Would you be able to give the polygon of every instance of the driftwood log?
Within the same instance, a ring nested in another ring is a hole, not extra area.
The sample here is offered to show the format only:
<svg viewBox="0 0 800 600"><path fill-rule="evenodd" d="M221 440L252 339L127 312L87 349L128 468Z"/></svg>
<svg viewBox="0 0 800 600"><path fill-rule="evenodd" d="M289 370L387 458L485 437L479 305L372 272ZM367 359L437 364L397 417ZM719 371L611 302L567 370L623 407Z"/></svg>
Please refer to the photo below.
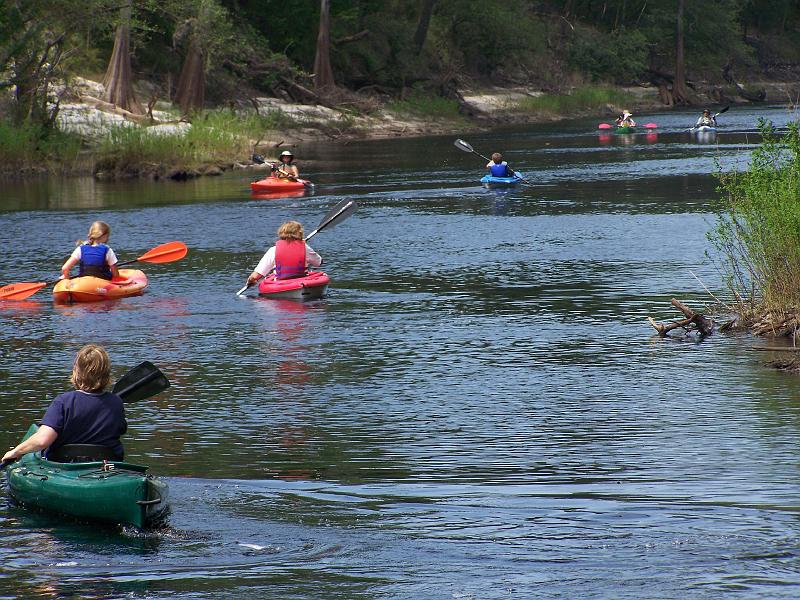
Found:
<svg viewBox="0 0 800 600"><path fill-rule="evenodd" d="M666 336L670 331L680 328L687 332L691 331L694 327L702 337L709 335L713 332L713 321L694 311L678 300L673 298L670 303L686 317L678 321L667 323L661 323L657 322L651 317L647 317L650 324L658 333L662 337Z"/></svg>

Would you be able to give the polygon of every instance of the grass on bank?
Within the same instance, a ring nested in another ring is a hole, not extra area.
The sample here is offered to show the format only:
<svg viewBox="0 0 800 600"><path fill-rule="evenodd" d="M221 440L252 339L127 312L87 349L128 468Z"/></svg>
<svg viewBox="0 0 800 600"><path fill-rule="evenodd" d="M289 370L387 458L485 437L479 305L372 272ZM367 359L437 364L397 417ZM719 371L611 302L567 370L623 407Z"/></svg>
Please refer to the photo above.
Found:
<svg viewBox="0 0 800 600"><path fill-rule="evenodd" d="M82 145L81 138L76 135L31 124L15 125L9 122L0 121L0 163L4 172L18 172L22 170L43 170L56 171L77 161Z"/></svg>
<svg viewBox="0 0 800 600"><path fill-rule="evenodd" d="M177 168L184 169L196 169L205 165L222 164L249 158L252 141L264 132L289 125L287 116L277 110L264 116L251 113L244 114L226 110L204 112L193 119L191 128L183 135L171 135L155 132L145 127L126 126L113 128L100 142L96 152L96 167L97 171L136 172L152 170L161 171Z"/></svg>
<svg viewBox="0 0 800 600"><path fill-rule="evenodd" d="M602 108L608 105L620 106L630 104L632 99L631 95L615 88L596 86L585 86L575 89L571 94L546 94L539 96L525 98L519 101L515 108L525 112L543 113L555 115L568 115Z"/></svg>
<svg viewBox="0 0 800 600"><path fill-rule="evenodd" d="M426 119L436 119L461 120L464 118L459 109L459 105L457 101L434 95L424 94L421 92L415 92L404 99L393 101L387 104L386 110L402 115Z"/></svg>
<svg viewBox="0 0 800 600"><path fill-rule="evenodd" d="M758 124L763 140L753 152L750 163L745 171L718 172L718 177L725 207L708 237L718 252L726 284L734 299L735 308L746 323L770 314L777 322L800 312L800 130L797 122L790 123L784 136L778 136L771 122L761 119Z"/></svg>

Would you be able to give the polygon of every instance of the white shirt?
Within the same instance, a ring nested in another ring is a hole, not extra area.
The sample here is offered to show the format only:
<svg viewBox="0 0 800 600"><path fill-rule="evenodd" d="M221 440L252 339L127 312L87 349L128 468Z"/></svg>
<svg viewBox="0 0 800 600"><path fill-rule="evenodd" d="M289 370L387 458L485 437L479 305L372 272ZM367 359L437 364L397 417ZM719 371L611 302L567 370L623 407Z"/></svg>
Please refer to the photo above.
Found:
<svg viewBox="0 0 800 600"><path fill-rule="evenodd" d="M275 245L266 252L254 270L256 272L263 276L265 276L271 272L275 267ZM305 245L306 259L306 266L320 266L322 263L322 257L318 254L307 244Z"/></svg>
<svg viewBox="0 0 800 600"><path fill-rule="evenodd" d="M118 261L118 260L113 250L109 247L108 247L105 258L108 265L111 266L115 265ZM71 255L71 257L79 261L80 261L81 257L81 246L77 246Z"/></svg>

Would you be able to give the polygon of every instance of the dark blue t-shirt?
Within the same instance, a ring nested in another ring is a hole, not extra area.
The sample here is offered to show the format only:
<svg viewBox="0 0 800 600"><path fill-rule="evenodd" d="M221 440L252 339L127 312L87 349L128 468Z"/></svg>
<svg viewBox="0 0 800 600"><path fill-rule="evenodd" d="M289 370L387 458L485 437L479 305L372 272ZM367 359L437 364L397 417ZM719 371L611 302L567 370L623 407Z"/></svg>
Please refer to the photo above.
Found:
<svg viewBox="0 0 800 600"><path fill-rule="evenodd" d="M110 392L96 394L79 391L70 391L57 396L47 410L40 424L53 428L59 434L56 440L49 448L48 453L66 444L95 444L110 447L121 460L125 453L119 437L127 431L123 402L120 397Z"/></svg>

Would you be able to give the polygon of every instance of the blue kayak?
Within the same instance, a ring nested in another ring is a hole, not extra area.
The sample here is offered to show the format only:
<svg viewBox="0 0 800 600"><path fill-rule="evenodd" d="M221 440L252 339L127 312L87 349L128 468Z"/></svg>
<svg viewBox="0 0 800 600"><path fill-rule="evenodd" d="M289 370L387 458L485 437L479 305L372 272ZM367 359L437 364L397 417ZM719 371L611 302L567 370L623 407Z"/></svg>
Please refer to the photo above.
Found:
<svg viewBox="0 0 800 600"><path fill-rule="evenodd" d="M487 185L497 185L504 186L515 185L519 183L523 180L522 174L516 171L513 177L495 177L488 174L481 178L481 183Z"/></svg>

